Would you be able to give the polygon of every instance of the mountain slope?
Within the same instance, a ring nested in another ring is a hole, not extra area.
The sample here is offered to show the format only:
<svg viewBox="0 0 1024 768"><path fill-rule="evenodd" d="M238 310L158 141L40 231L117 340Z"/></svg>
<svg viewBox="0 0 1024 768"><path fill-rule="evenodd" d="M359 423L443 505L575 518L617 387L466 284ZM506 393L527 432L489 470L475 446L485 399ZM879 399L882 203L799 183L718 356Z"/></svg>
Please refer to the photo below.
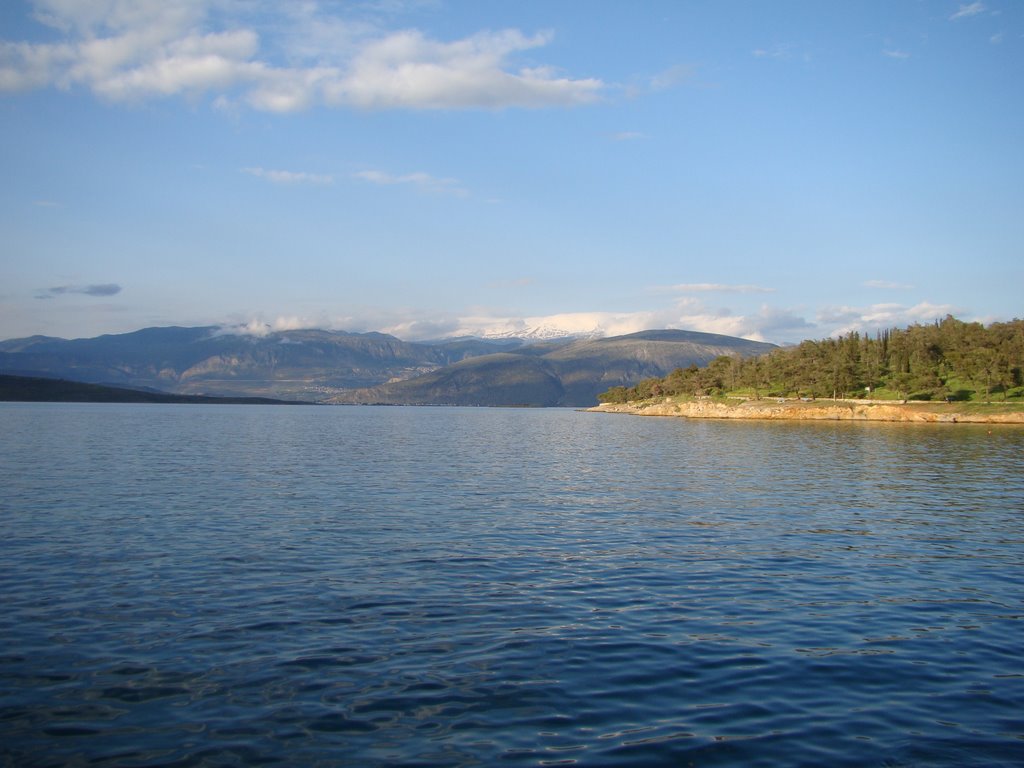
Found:
<svg viewBox="0 0 1024 768"><path fill-rule="evenodd" d="M300 401L288 401L265 398L227 398L181 395L121 388L56 379L16 376L0 374L0 401L15 402L143 403L204 404L260 404L265 405L298 404Z"/></svg>
<svg viewBox="0 0 1024 768"><path fill-rule="evenodd" d="M0 342L0 371L11 374L48 376L118 386L149 387L178 394L212 394L220 396L267 396L306 400L319 399L336 392L416 376L475 355L513 348L520 342L463 339L427 344L407 343L387 334L310 330L286 331L259 336L227 334L216 327L169 327L144 329L131 333L72 340L37 337Z"/></svg>
<svg viewBox="0 0 1024 768"><path fill-rule="evenodd" d="M632 384L644 378L664 376L676 368L705 364L721 354L757 355L772 349L771 345L718 335L676 330L659 330L601 339L558 339L525 344L520 340L452 339L413 344L385 334L314 330L284 331L258 336L225 333L217 327L163 327L87 339L65 340L39 336L0 342L0 372L134 388L150 388L168 393L242 397L268 397L309 401L481 405L587 406L595 404L597 394L613 386Z"/></svg>
<svg viewBox="0 0 1024 768"><path fill-rule="evenodd" d="M336 395L329 401L353 403L533 406L588 406L596 403L597 394L613 386L631 384L643 378L664 376L676 368L704 364L721 355L753 356L772 350L774 345L724 336L686 331L645 331L624 336L557 344L530 345L508 352L472 358L415 378Z"/></svg>
<svg viewBox="0 0 1024 768"><path fill-rule="evenodd" d="M449 404L453 405L498 406L530 405L535 406L558 405L564 398L564 389L558 375L543 358L507 353L499 353L466 360L410 380L394 382L372 388L342 393L332 398L329 402L416 405Z"/></svg>

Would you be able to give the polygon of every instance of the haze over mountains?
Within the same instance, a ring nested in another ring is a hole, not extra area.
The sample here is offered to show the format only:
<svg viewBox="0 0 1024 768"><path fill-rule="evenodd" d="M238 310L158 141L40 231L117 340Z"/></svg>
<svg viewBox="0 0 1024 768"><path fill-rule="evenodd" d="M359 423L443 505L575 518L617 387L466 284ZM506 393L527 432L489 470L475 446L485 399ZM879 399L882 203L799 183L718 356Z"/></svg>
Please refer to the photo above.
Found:
<svg viewBox="0 0 1024 768"><path fill-rule="evenodd" d="M597 394L612 386L631 384L645 377L663 376L677 368L704 364L722 354L756 355L769 351L774 345L719 335L676 330L649 331L611 338L558 338L531 343L520 338L460 338L411 343L386 334L317 330L290 330L257 335L226 332L216 326L147 328L130 333L69 340L38 336L0 342L0 373L49 377L182 394L263 397L341 403L567 406L594 405Z"/></svg>

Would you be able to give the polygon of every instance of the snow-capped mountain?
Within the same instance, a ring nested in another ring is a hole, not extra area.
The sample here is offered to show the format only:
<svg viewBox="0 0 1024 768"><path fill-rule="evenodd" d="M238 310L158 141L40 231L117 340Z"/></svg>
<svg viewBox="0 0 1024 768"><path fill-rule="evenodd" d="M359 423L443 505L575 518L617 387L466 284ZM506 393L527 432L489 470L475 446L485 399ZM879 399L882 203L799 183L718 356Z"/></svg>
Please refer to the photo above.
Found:
<svg viewBox="0 0 1024 768"><path fill-rule="evenodd" d="M592 339L605 337L606 333L600 327L587 330L571 330L546 324L535 326L530 326L512 329L496 329L488 330L478 334L480 338L489 339L520 339L528 341L544 341L562 339Z"/></svg>

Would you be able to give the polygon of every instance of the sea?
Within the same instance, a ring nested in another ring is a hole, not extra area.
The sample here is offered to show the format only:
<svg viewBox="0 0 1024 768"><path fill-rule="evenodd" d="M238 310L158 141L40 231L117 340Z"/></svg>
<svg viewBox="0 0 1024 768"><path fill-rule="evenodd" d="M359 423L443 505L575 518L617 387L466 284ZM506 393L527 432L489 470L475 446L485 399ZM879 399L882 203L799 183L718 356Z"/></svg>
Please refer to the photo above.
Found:
<svg viewBox="0 0 1024 768"><path fill-rule="evenodd" d="M0 765L28 766L1022 766L1024 758L1024 428L1012 426L711 421L624 416L563 409L0 403Z"/></svg>

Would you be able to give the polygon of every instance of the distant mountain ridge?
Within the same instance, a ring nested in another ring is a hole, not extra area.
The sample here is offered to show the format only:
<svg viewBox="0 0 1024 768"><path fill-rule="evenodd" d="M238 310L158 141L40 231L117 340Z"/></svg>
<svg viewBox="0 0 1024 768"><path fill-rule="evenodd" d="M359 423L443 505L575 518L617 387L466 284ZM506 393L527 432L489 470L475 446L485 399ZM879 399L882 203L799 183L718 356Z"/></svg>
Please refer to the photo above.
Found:
<svg viewBox="0 0 1024 768"><path fill-rule="evenodd" d="M257 396L304 400L321 399L335 392L415 376L472 356L517 346L518 342L463 339L431 344L409 343L383 333L354 333L313 329L275 332L259 336L231 333L216 326L196 327L153 327L129 333L70 340L39 336L0 342L0 371L11 374L41 375L115 386L146 387L178 394L210 394L222 396Z"/></svg>
<svg viewBox="0 0 1024 768"><path fill-rule="evenodd" d="M145 390L122 388L57 379L0 374L0 401L15 402L76 402L101 403L192 404L290 405L302 404L302 401L249 397L220 397L172 394Z"/></svg>
<svg viewBox="0 0 1024 768"><path fill-rule="evenodd" d="M510 351L470 358L418 377L337 395L329 402L429 405L548 406L587 406L595 403L600 392L646 378L663 376L678 368L705 364L722 355L756 356L774 349L775 345L714 334L680 330L653 330L615 337L525 345Z"/></svg>
<svg viewBox="0 0 1024 768"><path fill-rule="evenodd" d="M146 328L134 332L71 340L37 336L0 342L0 373L47 377L114 386L152 389L171 393L361 403L489 405L593 405L598 393L610 387L668 373L678 367L705 363L722 354L755 355L773 349L773 345L725 336L688 331L660 330L606 338L561 337L528 343L518 338L457 338L426 342L406 342L384 333L357 333L314 329L271 332L263 335L234 334L216 326Z"/></svg>

